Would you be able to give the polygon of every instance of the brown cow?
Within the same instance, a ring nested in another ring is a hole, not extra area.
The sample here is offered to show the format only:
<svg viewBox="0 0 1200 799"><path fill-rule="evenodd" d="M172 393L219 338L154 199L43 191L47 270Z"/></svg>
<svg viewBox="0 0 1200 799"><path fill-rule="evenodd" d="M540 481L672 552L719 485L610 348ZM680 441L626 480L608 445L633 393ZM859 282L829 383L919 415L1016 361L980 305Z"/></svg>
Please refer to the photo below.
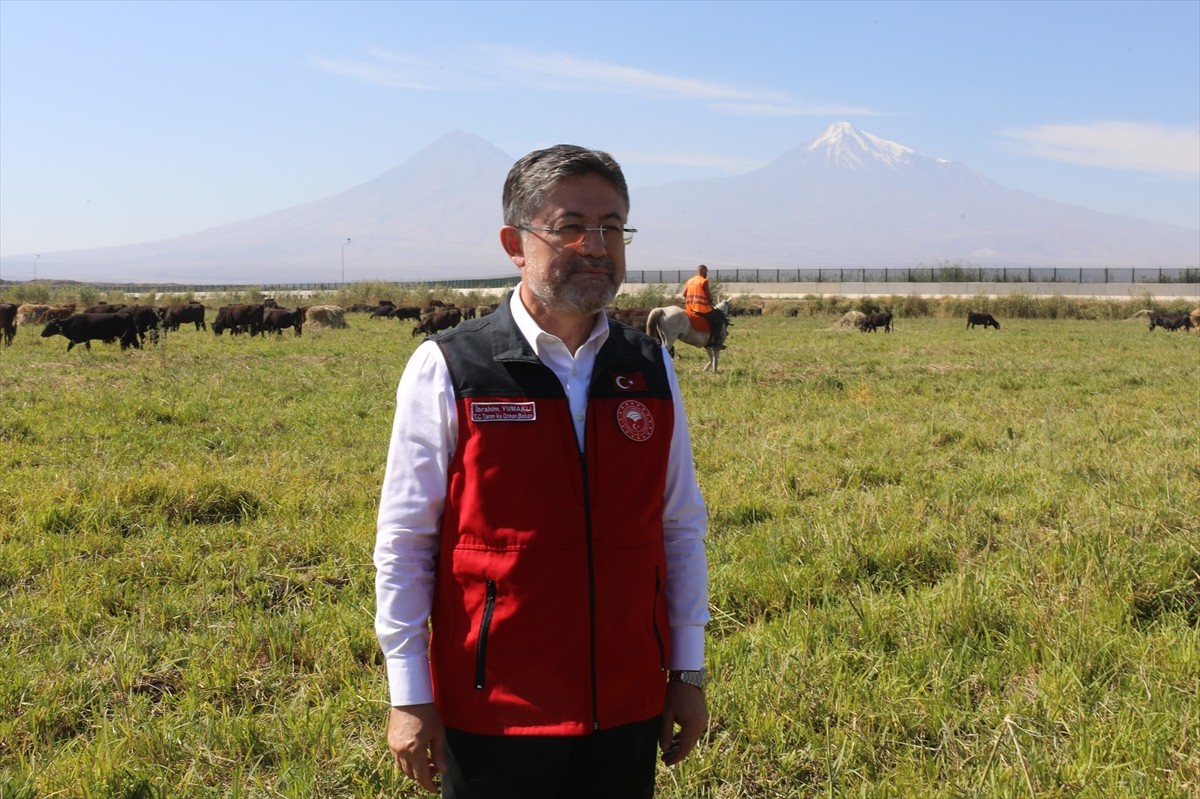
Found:
<svg viewBox="0 0 1200 799"><path fill-rule="evenodd" d="M445 310L436 311L428 315L413 328L412 335L414 336L422 332L428 336L440 331L454 327L462 321L462 313L457 307Z"/></svg>

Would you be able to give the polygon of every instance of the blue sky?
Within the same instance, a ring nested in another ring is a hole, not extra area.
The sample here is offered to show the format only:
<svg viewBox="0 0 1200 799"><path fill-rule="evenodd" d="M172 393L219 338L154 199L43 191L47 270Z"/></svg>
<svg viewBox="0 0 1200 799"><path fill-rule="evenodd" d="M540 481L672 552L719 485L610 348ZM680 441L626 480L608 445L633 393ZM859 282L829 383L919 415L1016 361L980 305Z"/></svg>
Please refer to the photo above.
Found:
<svg viewBox="0 0 1200 799"><path fill-rule="evenodd" d="M474 132L514 157L540 146L569 141L609 150L623 163L636 201L636 187L741 173L770 162L841 120L930 156L961 162L1001 185L1071 204L1200 230L1200 2L682 2L604 3L42 2L0 0L0 253L5 256L135 243L178 236L336 194L383 174L451 130Z"/></svg>

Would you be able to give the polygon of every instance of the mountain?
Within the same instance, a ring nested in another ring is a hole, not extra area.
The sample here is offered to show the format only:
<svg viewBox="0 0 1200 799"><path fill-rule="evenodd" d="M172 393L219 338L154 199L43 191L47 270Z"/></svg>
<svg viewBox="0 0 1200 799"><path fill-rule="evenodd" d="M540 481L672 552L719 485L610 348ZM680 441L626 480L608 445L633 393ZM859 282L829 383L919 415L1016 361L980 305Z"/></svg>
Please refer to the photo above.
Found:
<svg viewBox="0 0 1200 799"><path fill-rule="evenodd" d="M1200 260L1200 235L1196 231L1086 210L1002 187L961 164L925 156L907 147L858 130L848 123L835 123L813 140L757 170L734 177L671 184L638 192L634 200L637 225L647 229L636 241L663 268L686 268L701 262L722 267L904 266L945 261L984 265L1039 266L1195 266Z"/></svg>
<svg viewBox="0 0 1200 799"><path fill-rule="evenodd" d="M952 262L990 266L1196 266L1200 261L1200 232L1083 209L1002 187L961 164L929 157L841 122L766 166L741 175L632 190L631 222L640 232L628 255L630 269L689 269L702 262L717 268L784 268L829 266L898 266ZM169 240L106 249L42 254L43 276L121 282L334 282L341 279L342 243L351 238L345 250L346 280L379 279L407 281L516 275L498 243L501 186L514 159L474 134L455 132L446 135L380 177L331 197ZM29 264L28 254L3 259L3 273Z"/></svg>
<svg viewBox="0 0 1200 799"><path fill-rule="evenodd" d="M43 276L95 281L211 283L339 282L342 275L342 244L351 239L345 250L345 279L351 281L367 279L408 280L475 277L516 272L499 245L498 231L502 219L500 189L514 159L476 135L456 132L445 135L401 164L370 181L330 197L180 237L137 245L41 254ZM30 262L26 255L4 259L3 270L6 274Z"/></svg>

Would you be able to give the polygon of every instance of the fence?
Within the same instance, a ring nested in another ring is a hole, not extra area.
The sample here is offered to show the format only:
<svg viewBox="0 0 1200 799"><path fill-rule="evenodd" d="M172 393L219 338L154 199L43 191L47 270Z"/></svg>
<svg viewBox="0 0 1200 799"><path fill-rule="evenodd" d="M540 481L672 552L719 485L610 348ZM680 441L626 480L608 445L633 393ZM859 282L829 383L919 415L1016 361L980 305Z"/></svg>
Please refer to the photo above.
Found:
<svg viewBox="0 0 1200 799"><path fill-rule="evenodd" d="M870 268L727 269L709 268L709 278L722 283L904 283L1069 283L1073 284L1144 283L1200 283L1200 268L1104 268L956 267ZM643 270L627 272L626 283L659 284L673 285L682 283L695 274L694 270Z"/></svg>
<svg viewBox="0 0 1200 799"><path fill-rule="evenodd" d="M721 283L771 284L776 283L986 283L1143 284L1200 284L1200 268L1145 268L953 267L872 268L866 267L775 269L709 269L709 278ZM265 292L336 291L352 286L352 283L323 282L317 283L231 284L147 284L94 283L88 284L101 291L148 292L173 293L239 291L255 288ZM502 277L421 281L394 281L399 286L461 289L494 289L513 287L519 278L515 274ZM626 273L625 283L679 285L695 274L694 270L631 270Z"/></svg>

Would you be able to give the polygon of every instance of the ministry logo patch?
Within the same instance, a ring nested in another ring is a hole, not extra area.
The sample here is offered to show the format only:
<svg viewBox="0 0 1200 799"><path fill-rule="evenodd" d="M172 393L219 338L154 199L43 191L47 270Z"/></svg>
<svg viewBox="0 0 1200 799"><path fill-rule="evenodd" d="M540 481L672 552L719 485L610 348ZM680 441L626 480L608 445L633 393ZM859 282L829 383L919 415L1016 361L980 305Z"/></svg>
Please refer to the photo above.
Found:
<svg viewBox="0 0 1200 799"><path fill-rule="evenodd" d="M642 403L636 400L628 400L620 404L617 410L617 422L622 433L635 442L643 442L649 439L654 431L655 425L652 415L647 407Z"/></svg>

